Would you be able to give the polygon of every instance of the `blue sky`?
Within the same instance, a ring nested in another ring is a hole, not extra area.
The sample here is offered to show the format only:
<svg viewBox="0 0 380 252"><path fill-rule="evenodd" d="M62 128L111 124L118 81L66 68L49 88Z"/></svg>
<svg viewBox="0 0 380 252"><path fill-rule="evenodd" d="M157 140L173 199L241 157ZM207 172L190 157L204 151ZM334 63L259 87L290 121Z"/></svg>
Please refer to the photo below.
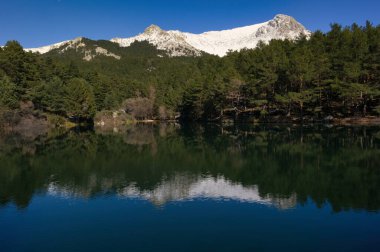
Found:
<svg viewBox="0 0 380 252"><path fill-rule="evenodd" d="M36 47L82 36L94 39L109 39L115 37L126 37L138 34L151 24L156 24L165 29L176 29L189 32L199 33L210 30L218 30L232 28L266 21L281 13L293 16L311 30L328 30L330 23L337 22L347 26L355 22L363 25L367 19L376 25L380 24L380 0L363 0L359 1L349 0L319 0L315 1L305 0L264 0L260 1L252 0L161 0L157 1L141 0L130 1L126 0L0 0L0 44L4 44L8 40L19 40L24 47Z"/></svg>

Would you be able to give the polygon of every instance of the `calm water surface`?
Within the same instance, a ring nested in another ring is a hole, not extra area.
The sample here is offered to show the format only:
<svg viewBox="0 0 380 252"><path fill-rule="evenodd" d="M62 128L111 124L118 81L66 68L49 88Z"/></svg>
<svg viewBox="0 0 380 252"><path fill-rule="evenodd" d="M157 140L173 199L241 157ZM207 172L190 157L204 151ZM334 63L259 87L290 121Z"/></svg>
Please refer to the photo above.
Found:
<svg viewBox="0 0 380 252"><path fill-rule="evenodd" d="M213 126L142 125L111 131L79 132L42 136L0 135L0 251L231 251L380 251L380 127L335 127Z"/></svg>

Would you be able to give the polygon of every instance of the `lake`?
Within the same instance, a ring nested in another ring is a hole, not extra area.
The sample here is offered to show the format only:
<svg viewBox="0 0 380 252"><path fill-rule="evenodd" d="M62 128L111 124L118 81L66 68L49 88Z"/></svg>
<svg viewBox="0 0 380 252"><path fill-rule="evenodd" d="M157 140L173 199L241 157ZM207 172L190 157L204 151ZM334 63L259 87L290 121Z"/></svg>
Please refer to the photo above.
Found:
<svg viewBox="0 0 380 252"><path fill-rule="evenodd" d="M132 126L107 132L101 130L52 133L41 137L10 135L0 137L0 251L262 251L380 251L380 127L295 126L245 125L238 126L161 124Z"/></svg>

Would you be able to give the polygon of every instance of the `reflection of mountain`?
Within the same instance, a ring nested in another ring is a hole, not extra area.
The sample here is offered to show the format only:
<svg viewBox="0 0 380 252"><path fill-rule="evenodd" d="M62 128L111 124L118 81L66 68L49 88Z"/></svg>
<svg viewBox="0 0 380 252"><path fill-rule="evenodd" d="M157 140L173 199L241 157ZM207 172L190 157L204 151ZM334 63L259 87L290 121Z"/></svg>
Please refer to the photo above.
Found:
<svg viewBox="0 0 380 252"><path fill-rule="evenodd" d="M216 178L209 176L193 176L185 174L177 174L172 179L164 180L151 190L147 189L141 189L134 183L118 190L117 194L122 197L131 198L138 198L147 200L158 206L162 206L169 202L176 202L200 199L223 200L231 200L249 203L257 203L267 205L271 205L283 209L287 209L295 207L297 200L295 193L289 197L276 197L269 195L260 195L259 191L257 186L244 186L238 183L234 183L221 176ZM92 196L87 191L76 191L75 188L61 187L51 183L47 190L49 195L64 197L87 197ZM106 187L107 181L101 183ZM102 188L106 191L110 188ZM112 187L111 183L108 185Z"/></svg>
<svg viewBox="0 0 380 252"><path fill-rule="evenodd" d="M257 186L244 187L243 185L229 181L222 177L215 178L211 177L199 177L191 179L187 176L183 175L176 175L173 180L164 181L152 190L139 190L136 186L132 185L125 188L119 192L120 195L128 197L138 197L146 199L157 205L163 205L168 202L173 201L183 201L197 199L230 200L252 203L257 203L271 205L285 209L294 207L296 204L296 196L294 195L289 198L278 198L267 195L268 196L261 196Z"/></svg>

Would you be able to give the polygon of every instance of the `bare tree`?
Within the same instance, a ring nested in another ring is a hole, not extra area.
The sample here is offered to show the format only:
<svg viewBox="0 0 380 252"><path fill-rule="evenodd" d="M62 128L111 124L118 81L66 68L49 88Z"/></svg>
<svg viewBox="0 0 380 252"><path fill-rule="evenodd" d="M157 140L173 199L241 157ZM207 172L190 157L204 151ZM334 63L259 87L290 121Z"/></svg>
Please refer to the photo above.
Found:
<svg viewBox="0 0 380 252"><path fill-rule="evenodd" d="M139 120L153 119L154 109L154 103L151 99L147 98L138 97L136 98L131 98L126 100L123 104L123 109L125 109L125 112L131 115L135 118Z"/></svg>

